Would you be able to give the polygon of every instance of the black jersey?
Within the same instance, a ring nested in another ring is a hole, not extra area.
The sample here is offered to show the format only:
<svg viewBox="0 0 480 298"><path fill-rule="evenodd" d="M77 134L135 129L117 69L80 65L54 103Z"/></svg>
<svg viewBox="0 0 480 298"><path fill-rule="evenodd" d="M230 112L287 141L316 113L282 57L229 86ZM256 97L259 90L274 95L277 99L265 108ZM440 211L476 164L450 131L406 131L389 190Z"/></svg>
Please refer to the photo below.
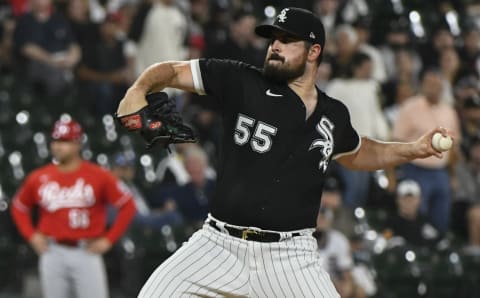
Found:
<svg viewBox="0 0 480 298"><path fill-rule="evenodd" d="M343 154L354 153L360 146L360 137L351 125L348 110L343 104L318 90L318 102L312 115L306 120L306 108L299 96L285 84L279 84L264 77L261 70L244 63L226 60L202 59L190 62L196 91L200 94L208 94L215 98L222 114L224 129L219 161L217 190L210 203L210 211L214 217L231 224L256 227L269 230L285 231L315 227L326 170L331 159Z"/></svg>

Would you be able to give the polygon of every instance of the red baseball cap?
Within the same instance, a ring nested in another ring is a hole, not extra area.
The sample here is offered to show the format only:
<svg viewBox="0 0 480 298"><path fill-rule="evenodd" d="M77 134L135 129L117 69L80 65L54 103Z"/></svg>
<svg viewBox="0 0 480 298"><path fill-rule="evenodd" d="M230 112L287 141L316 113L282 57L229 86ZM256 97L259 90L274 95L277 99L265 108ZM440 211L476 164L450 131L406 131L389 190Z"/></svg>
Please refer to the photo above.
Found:
<svg viewBox="0 0 480 298"><path fill-rule="evenodd" d="M70 119L66 120L62 120L62 119L55 122L52 132L51 136L53 140L68 141L81 141L83 133L83 130L79 123Z"/></svg>

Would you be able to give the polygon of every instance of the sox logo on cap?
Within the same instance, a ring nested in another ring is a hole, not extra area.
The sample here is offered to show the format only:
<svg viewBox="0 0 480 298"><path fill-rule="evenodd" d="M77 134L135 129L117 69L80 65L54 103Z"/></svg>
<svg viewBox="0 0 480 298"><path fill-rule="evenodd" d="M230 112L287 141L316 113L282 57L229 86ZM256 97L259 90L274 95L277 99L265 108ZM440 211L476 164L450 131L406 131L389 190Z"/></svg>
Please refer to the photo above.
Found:
<svg viewBox="0 0 480 298"><path fill-rule="evenodd" d="M287 18L286 13L287 13L289 9L288 8L284 8L286 9L283 9L277 17L279 22L283 23L285 22Z"/></svg>

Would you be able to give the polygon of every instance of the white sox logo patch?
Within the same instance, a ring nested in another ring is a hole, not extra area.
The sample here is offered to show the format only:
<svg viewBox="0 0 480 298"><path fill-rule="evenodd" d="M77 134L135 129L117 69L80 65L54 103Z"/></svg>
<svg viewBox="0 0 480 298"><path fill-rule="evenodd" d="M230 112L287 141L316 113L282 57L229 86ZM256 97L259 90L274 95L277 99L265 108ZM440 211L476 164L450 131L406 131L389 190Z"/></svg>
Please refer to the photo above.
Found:
<svg viewBox="0 0 480 298"><path fill-rule="evenodd" d="M330 158L333 152L333 144L334 146L333 136L332 132L334 128L334 125L327 117L323 116L320 121L316 126L316 129L321 136L321 139L315 139L310 146L309 151L319 147L323 156L319 163L319 169L325 173L327 169Z"/></svg>
<svg viewBox="0 0 480 298"><path fill-rule="evenodd" d="M288 8L284 8L286 9L283 9L277 17L278 18L278 22L283 23L285 22L287 18L286 13L287 13L289 9Z"/></svg>

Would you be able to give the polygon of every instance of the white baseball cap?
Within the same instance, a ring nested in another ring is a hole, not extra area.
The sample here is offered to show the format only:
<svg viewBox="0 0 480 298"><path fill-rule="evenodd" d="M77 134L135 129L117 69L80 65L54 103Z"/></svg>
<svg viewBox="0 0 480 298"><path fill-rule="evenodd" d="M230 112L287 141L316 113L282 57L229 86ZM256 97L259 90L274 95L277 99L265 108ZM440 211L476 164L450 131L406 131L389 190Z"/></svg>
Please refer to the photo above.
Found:
<svg viewBox="0 0 480 298"><path fill-rule="evenodd" d="M399 183L397 187L397 196L399 197L411 195L409 196L418 196L418 198L421 194L421 190L419 185L416 181L412 180L404 180Z"/></svg>

